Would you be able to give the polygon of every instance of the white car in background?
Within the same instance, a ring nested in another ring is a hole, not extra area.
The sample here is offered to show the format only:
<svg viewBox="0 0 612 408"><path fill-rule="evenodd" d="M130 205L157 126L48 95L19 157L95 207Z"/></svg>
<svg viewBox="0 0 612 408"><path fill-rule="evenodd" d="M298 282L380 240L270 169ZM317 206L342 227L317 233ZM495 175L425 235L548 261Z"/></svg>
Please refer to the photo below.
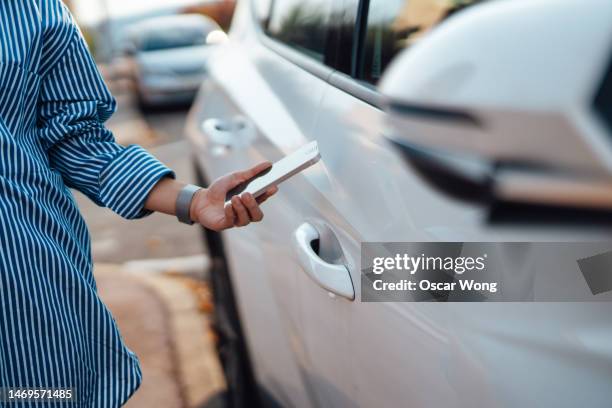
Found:
<svg viewBox="0 0 612 408"><path fill-rule="evenodd" d="M205 16L193 14L156 17L140 22L130 28L127 52L132 58L136 89L139 101L143 107L173 104L186 104L192 101L206 73L206 63L210 55L212 46L224 40L226 35L213 20Z"/></svg>
<svg viewBox="0 0 612 408"><path fill-rule="evenodd" d="M208 63L209 72L188 118L186 133L193 146L196 168L202 183L264 160L275 161L312 140L319 142L321 162L280 186L278 195L265 204L266 218L259 224L218 234L205 232L214 267L212 274L219 348L233 406L255 406L259 403L297 407L610 407L612 394L612 292L590 293L575 260L610 248L612 196L612 2L605 0L504 0L479 2L464 0L242 0L238 5L228 41ZM361 242L525 242L493 254L507 264L502 273L538 277L536 289L547 291L571 277L566 296L575 302L440 303L436 302L361 302ZM593 243L552 255L532 250L531 242L585 241ZM324 288L325 270L352 281L354 296L334 293ZM296 236L313 239L306 246Z"/></svg>

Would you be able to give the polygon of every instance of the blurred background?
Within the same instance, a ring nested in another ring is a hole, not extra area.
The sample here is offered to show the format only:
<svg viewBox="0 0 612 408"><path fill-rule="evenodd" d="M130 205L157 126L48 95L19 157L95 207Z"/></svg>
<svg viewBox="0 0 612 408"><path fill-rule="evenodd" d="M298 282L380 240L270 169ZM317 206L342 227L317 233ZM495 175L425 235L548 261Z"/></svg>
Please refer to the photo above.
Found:
<svg viewBox="0 0 612 408"><path fill-rule="evenodd" d="M156 214L143 220L125 221L108 210L97 207L82 195L75 193L90 229L95 270L101 295L115 317L126 343L141 359L144 380L141 388L126 406L131 407L165 407L170 408L223 406L224 379L215 351L216 340L211 321L212 303L207 277L209 261L205 253L201 229L180 224L172 217ZM121 145L140 144L173 169L181 181L195 183L187 142L182 138L185 119L191 102L203 78L202 63L209 44L223 41L235 6L234 0L201 1L175 0L64 0L75 16L104 77L118 103L118 110L108 125Z"/></svg>

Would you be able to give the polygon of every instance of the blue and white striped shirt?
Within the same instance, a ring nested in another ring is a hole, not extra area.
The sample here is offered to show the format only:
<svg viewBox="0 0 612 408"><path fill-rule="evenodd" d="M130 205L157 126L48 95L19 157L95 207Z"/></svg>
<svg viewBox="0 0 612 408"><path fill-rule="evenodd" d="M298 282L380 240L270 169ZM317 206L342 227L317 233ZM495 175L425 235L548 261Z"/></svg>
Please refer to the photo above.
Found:
<svg viewBox="0 0 612 408"><path fill-rule="evenodd" d="M100 205L108 207L125 218L138 218L149 214L143 208L147 194L160 178L174 174L139 146L119 146L103 124L115 110L115 102L102 80L78 29L61 0L0 0L0 387L76 388L79 404L53 404L54 407L117 407L124 403L140 385L141 374L137 358L123 343L113 318L98 296L92 270L89 235L69 188L78 189Z"/></svg>

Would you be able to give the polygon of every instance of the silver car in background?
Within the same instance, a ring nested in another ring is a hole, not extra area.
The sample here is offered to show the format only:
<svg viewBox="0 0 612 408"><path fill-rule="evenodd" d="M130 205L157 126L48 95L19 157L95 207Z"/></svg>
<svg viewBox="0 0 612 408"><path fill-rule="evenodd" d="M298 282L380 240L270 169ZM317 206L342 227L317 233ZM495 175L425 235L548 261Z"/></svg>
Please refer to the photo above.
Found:
<svg viewBox="0 0 612 408"><path fill-rule="evenodd" d="M575 260L610 249L612 194L612 2L605 0L341 0L242 0L238 5L228 41L209 62L209 72L189 116L186 131L192 144L196 168L202 183L266 159L273 161L316 139L323 159L318 164L281 185L278 195L265 204L266 218L259 224L218 234L205 232L214 267L212 278L220 354L234 406L256 406L257 401L295 407L609 407L612 400L612 292L591 294ZM361 243L392 242L512 242L518 245L502 246L488 255L503 264L502 277L530 276L529 289L545 292L570 281L566 303L528 302L534 293L519 291L525 303L361 302ZM534 251L531 242L586 241L589 245L553 254ZM351 281L355 292L351 297L324 288L325 271Z"/></svg>
<svg viewBox="0 0 612 408"><path fill-rule="evenodd" d="M152 18L138 23L130 29L127 53L132 57L135 85L140 104L145 107L172 104L186 104L192 101L206 73L206 62L211 52L212 46L223 40L226 35L214 21L202 15L176 15Z"/></svg>

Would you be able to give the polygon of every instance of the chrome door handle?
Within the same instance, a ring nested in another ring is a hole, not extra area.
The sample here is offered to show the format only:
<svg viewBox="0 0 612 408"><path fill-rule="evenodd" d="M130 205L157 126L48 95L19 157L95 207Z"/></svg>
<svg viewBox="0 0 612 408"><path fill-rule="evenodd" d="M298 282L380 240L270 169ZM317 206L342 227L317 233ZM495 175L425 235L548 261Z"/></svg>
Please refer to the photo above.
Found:
<svg viewBox="0 0 612 408"><path fill-rule="evenodd" d="M229 119L210 118L202 122L201 126L204 133L210 140L214 144L229 147L245 147L251 143L255 138L255 126L246 118L241 116L237 116Z"/></svg>
<svg viewBox="0 0 612 408"><path fill-rule="evenodd" d="M319 232L310 223L303 223L295 232L293 238L293 243L299 264L315 283L330 292L351 300L355 300L355 293L350 274L347 267L344 265L331 264L324 261L312 248L312 242L320 238Z"/></svg>

